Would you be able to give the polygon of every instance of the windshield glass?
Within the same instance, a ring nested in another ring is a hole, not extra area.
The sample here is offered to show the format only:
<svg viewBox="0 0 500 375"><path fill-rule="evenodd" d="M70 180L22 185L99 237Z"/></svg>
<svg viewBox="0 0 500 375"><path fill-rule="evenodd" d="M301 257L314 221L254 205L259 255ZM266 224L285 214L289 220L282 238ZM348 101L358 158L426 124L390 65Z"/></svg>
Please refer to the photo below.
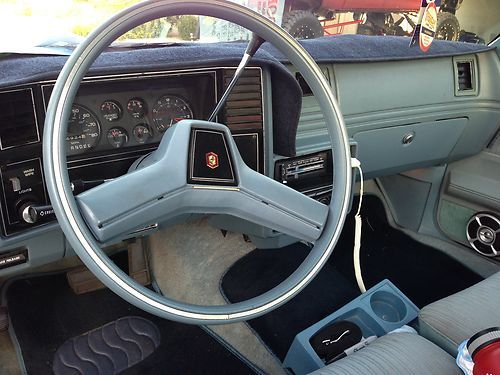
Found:
<svg viewBox="0 0 500 375"><path fill-rule="evenodd" d="M296 38L303 39L350 34L411 36L418 22L422 0L245 0L238 2L261 13L279 24ZM72 49L97 26L116 12L137 2L133 0L25 0L21 1L0 0L0 52L14 52L36 46ZM189 16L178 16L159 19L140 26L121 37L114 45L137 43L210 42L248 39L248 32L239 26L207 17ZM488 43L498 36L500 29L500 0L442 0L437 13L435 38L474 43Z"/></svg>

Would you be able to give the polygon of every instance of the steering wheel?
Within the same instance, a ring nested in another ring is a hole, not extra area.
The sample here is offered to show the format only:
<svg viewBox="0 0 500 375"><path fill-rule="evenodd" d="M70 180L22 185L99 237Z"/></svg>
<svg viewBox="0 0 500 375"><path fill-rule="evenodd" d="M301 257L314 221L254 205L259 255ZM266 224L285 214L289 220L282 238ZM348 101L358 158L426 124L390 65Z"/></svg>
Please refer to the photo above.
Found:
<svg viewBox="0 0 500 375"><path fill-rule="evenodd" d="M348 138L338 105L322 72L306 51L287 33L272 22L255 12L237 4L219 0L150 0L133 6L112 17L92 33L75 50L66 63L57 80L47 110L43 141L44 170L49 195L59 223L69 242L86 266L108 287L131 304L158 316L187 323L202 324L222 324L255 318L280 306L301 291L316 275L328 259L338 239L349 208L352 172ZM279 49L301 73L311 88L323 112L331 142L334 164L332 200L328 207L274 180L256 172L245 165L227 127L221 124L195 120L183 120L172 127L164 134L158 149L138 163L135 170L74 197L71 189L67 170L65 138L71 107L81 81L91 65L106 47L127 31L147 21L161 17L192 14L216 17L238 24L254 32ZM144 227L182 213L225 214L236 216L315 244L307 257L291 276L274 288L254 298L237 303L217 306L200 306L176 301L160 295L140 285L119 269L101 249L101 244L124 236Z"/></svg>

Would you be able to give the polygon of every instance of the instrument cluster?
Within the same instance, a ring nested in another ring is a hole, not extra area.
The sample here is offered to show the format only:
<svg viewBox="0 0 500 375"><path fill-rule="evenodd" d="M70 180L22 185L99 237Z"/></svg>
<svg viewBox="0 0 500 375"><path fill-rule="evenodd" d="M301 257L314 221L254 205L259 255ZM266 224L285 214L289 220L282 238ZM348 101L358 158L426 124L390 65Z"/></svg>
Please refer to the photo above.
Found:
<svg viewBox="0 0 500 375"><path fill-rule="evenodd" d="M206 119L215 104L215 72L199 72L201 73L167 75L127 80L96 80L83 82L75 99L68 122L66 142L67 156L86 154L94 152L155 144L159 143L164 132L171 126L184 119ZM49 96L52 87L45 87L45 96Z"/></svg>
<svg viewBox="0 0 500 375"><path fill-rule="evenodd" d="M100 106L99 117L88 108L77 104L73 104L68 126L66 141L67 151L69 155L77 154L95 148L101 138L105 138L109 146L113 148L119 148L129 145L141 145L155 141L155 135L161 135L170 127L181 120L194 118L193 111L189 103L181 97L173 95L162 95L156 102L150 113L145 99L138 97L130 98L125 105L126 110L124 111L121 102L107 98ZM136 124L130 129L120 126L113 126L120 123L124 115L129 117L124 120L128 123L132 122ZM103 135L101 123L114 125L111 127L105 127L107 132ZM147 115L151 116L153 127L150 126Z"/></svg>

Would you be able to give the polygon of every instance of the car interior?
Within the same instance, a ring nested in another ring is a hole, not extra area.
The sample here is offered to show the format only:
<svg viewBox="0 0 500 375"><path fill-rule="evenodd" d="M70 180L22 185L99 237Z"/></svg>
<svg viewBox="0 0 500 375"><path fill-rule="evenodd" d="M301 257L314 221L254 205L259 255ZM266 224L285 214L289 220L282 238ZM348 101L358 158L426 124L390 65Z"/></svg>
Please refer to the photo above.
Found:
<svg viewBox="0 0 500 375"><path fill-rule="evenodd" d="M107 20L76 47L72 54L0 54L0 212L0 374L13 374L462 374L457 358L466 341L472 356L485 345L467 340L488 328L500 335L500 38L486 44L434 40L427 52L410 46L408 36L343 35L298 41L268 19L237 3L220 0L148 0L126 9ZM222 18L252 31L250 41L203 43L162 43L119 47L110 44L128 30L155 18L188 14Z"/></svg>

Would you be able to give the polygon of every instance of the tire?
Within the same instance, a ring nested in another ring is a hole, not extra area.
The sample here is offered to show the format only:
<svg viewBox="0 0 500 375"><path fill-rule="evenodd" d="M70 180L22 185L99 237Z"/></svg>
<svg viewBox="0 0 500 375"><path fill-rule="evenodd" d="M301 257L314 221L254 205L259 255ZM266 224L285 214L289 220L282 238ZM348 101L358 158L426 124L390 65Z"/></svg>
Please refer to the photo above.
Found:
<svg viewBox="0 0 500 375"><path fill-rule="evenodd" d="M460 27L459 22L455 15L451 13L447 12L439 12L437 18L436 35L436 39L439 39L453 41L458 41L460 33Z"/></svg>
<svg viewBox="0 0 500 375"><path fill-rule="evenodd" d="M286 30L290 35L297 39L312 39L320 37L324 35L324 32L321 24L317 18L312 12L304 10L292 10L283 16L282 28Z"/></svg>

